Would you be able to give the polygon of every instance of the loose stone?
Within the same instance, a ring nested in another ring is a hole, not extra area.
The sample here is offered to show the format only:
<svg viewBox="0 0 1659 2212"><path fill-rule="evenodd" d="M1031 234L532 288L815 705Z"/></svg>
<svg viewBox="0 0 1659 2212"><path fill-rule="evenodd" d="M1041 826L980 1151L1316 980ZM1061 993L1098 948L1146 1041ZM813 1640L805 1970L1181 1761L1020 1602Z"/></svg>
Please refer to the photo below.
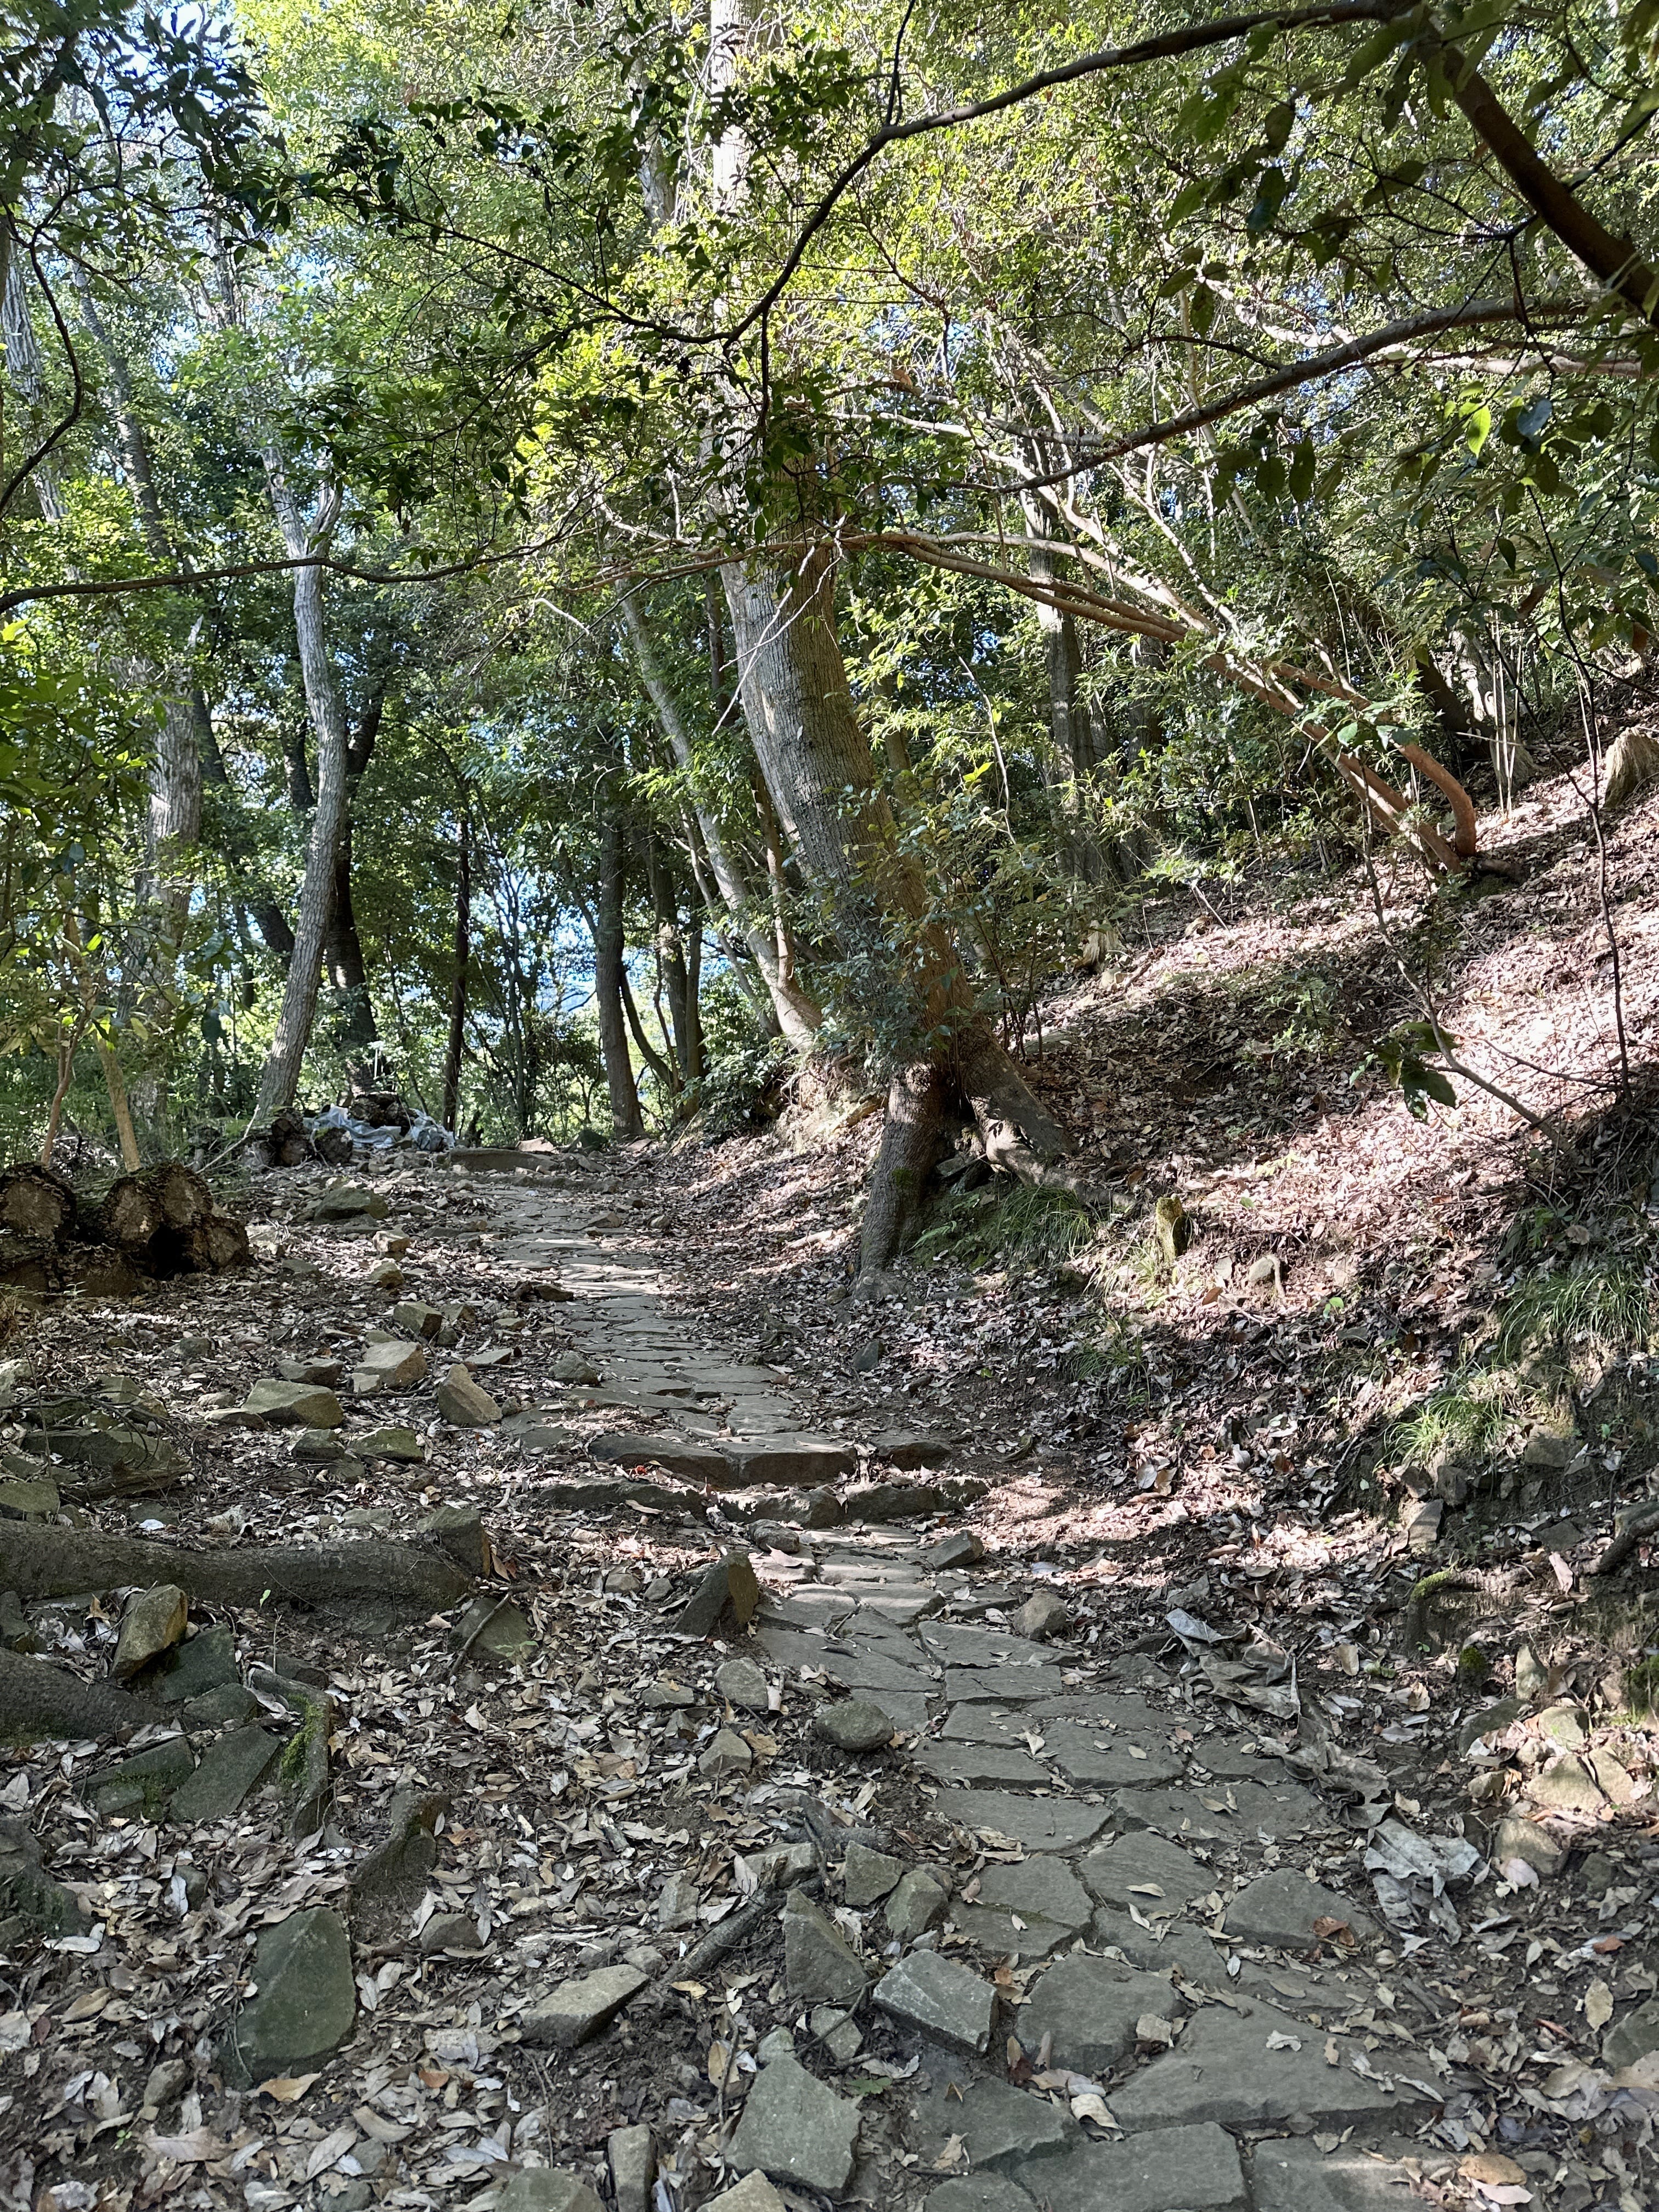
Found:
<svg viewBox="0 0 1659 2212"><path fill-rule="evenodd" d="M902 1960L876 1985L873 2002L896 2020L954 2048L983 2055L989 2045L996 1994L992 1984L959 1964L931 1951L917 1951Z"/></svg>
<svg viewBox="0 0 1659 2212"><path fill-rule="evenodd" d="M877 1705L858 1697L817 1707L812 1718L816 1731L839 1749L850 1753L869 1752L884 1747L893 1735L893 1724L888 1715Z"/></svg>
<svg viewBox="0 0 1659 2212"><path fill-rule="evenodd" d="M647 1984L647 1976L635 1967L616 1965L559 1983L540 2006L522 2016L522 2033L526 2042L566 2050L576 2047L600 2032Z"/></svg>
<svg viewBox="0 0 1659 2212"><path fill-rule="evenodd" d="M785 1945L785 1984L791 1996L850 2007L861 1996L868 1982L864 1965L830 1917L809 1900L793 1890L789 1894L781 1917Z"/></svg>
<svg viewBox="0 0 1659 2212"><path fill-rule="evenodd" d="M750 2091L728 2153L731 2164L741 2172L761 2171L774 2181L791 2182L835 2197L844 2190L851 2176L860 2124L860 2107L820 2082L793 2057L779 2057L763 2068Z"/></svg>
<svg viewBox="0 0 1659 2212"><path fill-rule="evenodd" d="M343 1920L329 1907L313 1907L298 1911L260 1932L252 1964L257 1994L242 2007L227 2036L223 2048L227 2078L243 2088L274 2075L297 2072L321 2059L345 2040L356 2021L356 1994L349 1942Z"/></svg>
<svg viewBox="0 0 1659 2212"><path fill-rule="evenodd" d="M909 1942L937 1925L943 1917L950 1899L943 1884L924 1870L913 1869L904 1874L889 1897L884 1910L884 1918L891 1935Z"/></svg>

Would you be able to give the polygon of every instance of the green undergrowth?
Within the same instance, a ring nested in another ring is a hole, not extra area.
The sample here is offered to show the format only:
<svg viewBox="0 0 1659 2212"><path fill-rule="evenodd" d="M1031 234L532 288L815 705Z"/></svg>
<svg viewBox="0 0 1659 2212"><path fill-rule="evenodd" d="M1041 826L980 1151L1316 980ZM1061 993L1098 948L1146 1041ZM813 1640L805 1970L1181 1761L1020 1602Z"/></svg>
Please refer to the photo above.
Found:
<svg viewBox="0 0 1659 2212"><path fill-rule="evenodd" d="M1087 1206L1072 1192L1060 1188L1006 1183L995 1179L975 1191L953 1193L942 1200L914 1244L913 1257L925 1266L950 1261L976 1273L997 1267L1048 1268L1075 1265L1096 1242L1098 1224Z"/></svg>

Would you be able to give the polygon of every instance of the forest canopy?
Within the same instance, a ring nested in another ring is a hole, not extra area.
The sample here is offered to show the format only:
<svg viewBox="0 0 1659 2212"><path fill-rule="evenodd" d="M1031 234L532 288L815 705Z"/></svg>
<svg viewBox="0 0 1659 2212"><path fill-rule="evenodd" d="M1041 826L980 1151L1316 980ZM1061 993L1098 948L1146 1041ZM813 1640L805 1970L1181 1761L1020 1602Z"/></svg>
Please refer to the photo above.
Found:
<svg viewBox="0 0 1659 2212"><path fill-rule="evenodd" d="M1619 806L1659 764L1651 738L1603 743L1597 700L1651 653L1659 488L1659 7L1363 1L1224 16L1196 6L795 6L245 4L172 9L7 0L0 14L0 1105L14 1151L73 1125L138 1152L376 1089L492 1139L743 1123L808 1054L891 1092L865 1260L879 1266L910 1231L918 1180L957 1122L1026 1180L1063 1176L1068 1142L1021 1074L1018 1048L1055 976L1103 957L1148 879L1305 869L1363 848L1449 896L1480 868L1484 820L1529 774L1528 738L1571 721L1592 811ZM1431 1026L1394 1055L1406 1081L1450 1047Z"/></svg>

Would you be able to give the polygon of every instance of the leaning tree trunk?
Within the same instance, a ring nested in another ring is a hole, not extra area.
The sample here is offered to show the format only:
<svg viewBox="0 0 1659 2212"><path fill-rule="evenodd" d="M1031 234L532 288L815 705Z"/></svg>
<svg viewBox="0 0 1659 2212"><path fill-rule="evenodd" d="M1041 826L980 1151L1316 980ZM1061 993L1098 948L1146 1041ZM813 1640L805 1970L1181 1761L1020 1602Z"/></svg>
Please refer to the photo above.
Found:
<svg viewBox="0 0 1659 2212"><path fill-rule="evenodd" d="M939 1153L947 1118L965 1110L981 1125L989 1158L1033 1181L1067 1151L1066 1134L1035 1098L974 1000L959 954L932 911L927 886L915 858L901 847L850 693L836 628L834 550L819 543L805 550L794 568L781 576L757 562L723 572L738 653L741 696L757 757L804 872L827 904L859 1012L884 1046L894 1066L888 1117L866 1224L860 1264L867 1273L886 1266L905 1241Z"/></svg>
<svg viewBox="0 0 1659 2212"><path fill-rule="evenodd" d="M728 840L712 807L706 805L696 787L695 753L690 732L667 678L642 610L631 594L622 601L623 612L641 678L686 784L707 859L720 901L754 958L772 1002L781 1031L792 1045L808 1050L823 1023L822 1008L795 975L793 941L765 916L766 900L756 896L739 855Z"/></svg>
<svg viewBox="0 0 1659 2212"><path fill-rule="evenodd" d="M327 647L320 570L313 566L294 570L293 604L302 678L316 740L315 797L295 938L276 1025L264 1068L255 1121L265 1121L295 1101L305 1053L312 1034L334 899L337 848L346 811L346 721ZM287 553L296 561L318 552L327 544L339 512L337 488L325 489L314 524L307 529L289 481L284 458L273 441L264 453L271 500Z"/></svg>
<svg viewBox="0 0 1659 2212"><path fill-rule="evenodd" d="M595 998L601 1051L615 1131L620 1139L629 1142L644 1136L644 1125L629 1053L623 1003L623 838L621 820L613 812L602 823L599 882L594 927Z"/></svg>

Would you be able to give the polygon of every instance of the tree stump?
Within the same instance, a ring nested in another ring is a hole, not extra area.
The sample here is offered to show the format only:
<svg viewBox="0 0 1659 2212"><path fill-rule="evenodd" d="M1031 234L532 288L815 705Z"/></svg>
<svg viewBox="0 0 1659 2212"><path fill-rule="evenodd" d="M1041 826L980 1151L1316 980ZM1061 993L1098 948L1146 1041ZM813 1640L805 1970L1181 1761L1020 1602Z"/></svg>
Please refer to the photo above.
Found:
<svg viewBox="0 0 1659 2212"><path fill-rule="evenodd" d="M52 1170L27 1162L0 1170L0 1228L24 1237L54 1243L75 1223L76 1200L72 1186Z"/></svg>

